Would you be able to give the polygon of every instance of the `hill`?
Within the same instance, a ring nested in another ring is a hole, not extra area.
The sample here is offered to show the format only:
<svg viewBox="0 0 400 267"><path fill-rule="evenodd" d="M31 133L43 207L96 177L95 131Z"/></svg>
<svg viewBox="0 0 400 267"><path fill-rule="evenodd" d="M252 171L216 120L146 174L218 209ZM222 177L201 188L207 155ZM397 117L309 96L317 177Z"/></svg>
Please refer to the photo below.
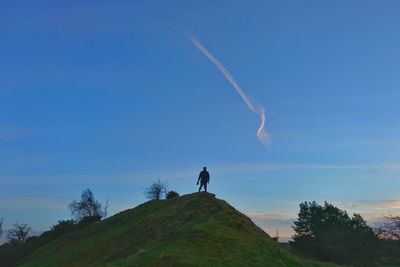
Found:
<svg viewBox="0 0 400 267"><path fill-rule="evenodd" d="M225 201L217 199L214 195L207 193L195 193L167 200L150 201L101 221L93 223L83 228L61 236L37 247L26 250L25 254L16 265L21 266L171 266L320 266L328 266L327 264L317 263L295 257L273 240L247 217L236 210Z"/></svg>

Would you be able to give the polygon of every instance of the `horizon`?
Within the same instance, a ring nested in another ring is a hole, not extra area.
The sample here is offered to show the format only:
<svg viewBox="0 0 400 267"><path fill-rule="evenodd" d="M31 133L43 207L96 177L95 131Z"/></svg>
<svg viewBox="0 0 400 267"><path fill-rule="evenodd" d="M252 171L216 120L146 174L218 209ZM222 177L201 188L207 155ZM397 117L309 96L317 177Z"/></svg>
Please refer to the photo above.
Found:
<svg viewBox="0 0 400 267"><path fill-rule="evenodd" d="M6 229L16 222L29 224L37 232L45 231L58 220L71 218L67 205L80 197L82 191L89 187L101 203L110 200L109 216L147 201L142 190L158 179L167 180L171 189L182 195L197 191L196 181L203 166L207 166L211 179L208 190L248 216L271 236L278 230L283 241L289 239L302 201L328 202L351 213L360 213L372 226L388 214L400 212L400 160L399 153L400 79L396 72L400 66L398 1L340 1L332 3L286 1L278 2L171 2L151 1L144 3L55 3L46 1L23 3L1 2L0 31L2 35L0 45L0 145L0 213ZM233 77L250 102L265 108L265 130L272 140L267 150L257 137L261 115L253 111L240 93L210 60L195 47L188 36L190 31Z"/></svg>

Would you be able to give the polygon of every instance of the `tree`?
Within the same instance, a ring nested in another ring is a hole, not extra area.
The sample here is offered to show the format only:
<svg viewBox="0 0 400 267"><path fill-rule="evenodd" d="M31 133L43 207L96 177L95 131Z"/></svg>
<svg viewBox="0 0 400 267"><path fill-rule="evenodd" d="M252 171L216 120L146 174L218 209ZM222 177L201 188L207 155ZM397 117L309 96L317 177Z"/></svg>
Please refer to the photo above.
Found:
<svg viewBox="0 0 400 267"><path fill-rule="evenodd" d="M295 232L291 245L294 247L312 254L321 260L336 262L342 264L349 264L357 266L362 266L366 264L372 265L376 261L379 243L377 237L372 228L368 226L360 214L355 214L351 217L344 211L325 201L324 206L319 205L315 202L305 202L301 203L297 221L295 221L293 228Z"/></svg>
<svg viewBox="0 0 400 267"><path fill-rule="evenodd" d="M389 215L385 217L387 221L379 226L377 229L377 233L379 237L383 239L394 240L400 241L400 215Z"/></svg>
<svg viewBox="0 0 400 267"><path fill-rule="evenodd" d="M166 199L170 199L172 198L179 197L179 194L175 191L169 191L166 195Z"/></svg>
<svg viewBox="0 0 400 267"><path fill-rule="evenodd" d="M144 194L145 192L146 197L151 200L159 200L164 197L165 193L166 195L168 185L166 181L163 181L159 180L155 182L150 186L151 187L146 188Z"/></svg>
<svg viewBox="0 0 400 267"><path fill-rule="evenodd" d="M32 230L33 229L26 224L20 224L16 223L12 226L14 227L8 231L7 240L8 238L9 243L14 244L21 244L25 242Z"/></svg>
<svg viewBox="0 0 400 267"><path fill-rule="evenodd" d="M109 205L108 200L103 210L102 204L95 199L94 195L90 189L87 189L82 192L81 199L79 202L75 200L69 204L69 208L71 212L71 215L79 221L81 221L88 217L92 218L96 218L100 219L107 216L107 209Z"/></svg>

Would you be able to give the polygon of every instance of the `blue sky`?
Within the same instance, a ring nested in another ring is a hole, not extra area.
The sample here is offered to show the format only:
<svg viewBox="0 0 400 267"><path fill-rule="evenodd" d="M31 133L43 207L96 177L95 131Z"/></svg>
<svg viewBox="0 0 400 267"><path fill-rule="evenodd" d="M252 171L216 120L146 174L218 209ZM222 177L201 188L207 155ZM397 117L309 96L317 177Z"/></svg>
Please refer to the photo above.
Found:
<svg viewBox="0 0 400 267"><path fill-rule="evenodd" d="M300 202L307 200L328 201L352 212L360 212L371 224L383 214L400 211L400 139L399 135L400 65L400 3L396 1L233 1L147 1L140 3L131 1L107 2L1 1L0 9L0 217L4 217L6 228L16 221L31 224L39 233L59 220L70 216L66 206L86 188L91 188L100 201L110 200L111 214L144 202L143 189L158 178L168 180L170 187L182 194L193 192L198 173L203 166L208 166L211 176L210 190L248 215L271 234L277 229L287 237ZM266 107L267 131L271 137L271 150L265 149L256 136L260 118L248 110L241 98L219 72L193 45L188 38L187 33L193 33L229 70L252 100Z"/></svg>

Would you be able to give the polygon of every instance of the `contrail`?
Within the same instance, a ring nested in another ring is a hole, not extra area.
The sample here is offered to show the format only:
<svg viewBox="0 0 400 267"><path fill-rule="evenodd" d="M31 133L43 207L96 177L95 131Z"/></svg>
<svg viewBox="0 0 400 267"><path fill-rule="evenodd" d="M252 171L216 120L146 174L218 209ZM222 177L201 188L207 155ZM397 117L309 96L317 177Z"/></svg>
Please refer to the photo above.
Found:
<svg viewBox="0 0 400 267"><path fill-rule="evenodd" d="M199 51L203 53L218 69L231 84L237 92L241 97L247 106L252 112L257 114L260 116L261 122L260 126L257 131L257 137L262 143L265 147L270 148L270 139L268 135L265 130L265 109L261 106L255 107L251 102L238 83L233 76L222 64L222 63L215 58L200 42L197 38L192 35L188 35L191 41Z"/></svg>

